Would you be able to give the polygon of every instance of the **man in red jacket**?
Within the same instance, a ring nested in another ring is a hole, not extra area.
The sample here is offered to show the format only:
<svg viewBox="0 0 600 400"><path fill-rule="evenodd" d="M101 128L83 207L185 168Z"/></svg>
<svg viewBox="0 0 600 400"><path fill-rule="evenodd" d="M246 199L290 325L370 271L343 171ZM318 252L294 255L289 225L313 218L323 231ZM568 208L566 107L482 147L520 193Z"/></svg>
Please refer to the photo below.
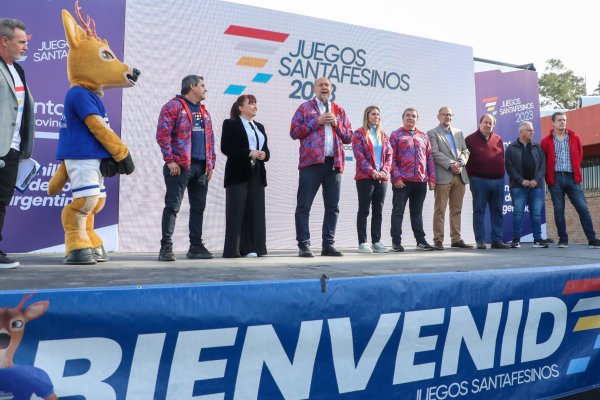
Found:
<svg viewBox="0 0 600 400"><path fill-rule="evenodd" d="M177 217L186 188L187 188L190 208L189 216L190 244L186 257L190 259L212 259L214 254L207 250L202 240L203 215L205 210L208 186L212 176L216 159L211 116L201 102L205 100L207 91L203 77L196 75L188 75L182 79L181 93L167 102L162 108L158 120L156 135L157 142L160 147L164 161L163 172L166 187L165 202L161 221L162 231L161 245L158 261L175 261L172 238Z"/></svg>
<svg viewBox="0 0 600 400"><path fill-rule="evenodd" d="M581 163L583 156L583 148L580 135L566 128L567 117L565 112L555 112L552 116L553 128L546 137L542 138L541 145L546 157L546 180L554 208L554 217L559 237L558 248L568 248L568 237L564 213L565 209L565 194L566 194L579 215L580 221L591 248L600 248L600 241L596 237L592 220L581 185L582 179Z"/></svg>
<svg viewBox="0 0 600 400"><path fill-rule="evenodd" d="M325 210L322 228L322 256L340 256L344 254L333 246L339 210L340 190L345 157L343 144L350 144L353 133L351 124L343 108L331 99L334 88L328 78L322 77L314 82L314 98L300 105L292 118L290 130L290 138L300 141L299 158L299 179L295 217L296 236L300 257L314 257L310 245L309 217L312 205L319 188L322 187L323 203Z"/></svg>

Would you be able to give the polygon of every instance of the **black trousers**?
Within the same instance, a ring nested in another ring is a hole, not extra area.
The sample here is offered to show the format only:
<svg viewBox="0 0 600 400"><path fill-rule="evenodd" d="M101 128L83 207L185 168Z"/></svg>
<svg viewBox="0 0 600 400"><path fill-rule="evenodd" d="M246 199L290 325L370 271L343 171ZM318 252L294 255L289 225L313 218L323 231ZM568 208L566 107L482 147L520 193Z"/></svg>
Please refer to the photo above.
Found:
<svg viewBox="0 0 600 400"><path fill-rule="evenodd" d="M359 244L367 242L367 219L369 215L370 208L372 208L371 227L371 235L372 243L378 243L381 239L382 212L386 196L388 181L378 181L369 179L367 180L357 180L356 185L357 189L359 206L356 221Z"/></svg>
<svg viewBox="0 0 600 400"><path fill-rule="evenodd" d="M309 219L311 207L319 188L322 186L322 192L325 211L322 228L322 243L325 245L333 245L339 210L339 202L341 183L341 176L339 168L334 168L334 162L333 157L327 157L325 163L318 164L303 168L299 171L299 184L297 194L297 205L295 213L296 238L299 244L310 244L310 240Z"/></svg>
<svg viewBox="0 0 600 400"><path fill-rule="evenodd" d="M5 156L0 158L5 164L4 168L0 168L0 242L2 239L2 233L6 212L6 207L9 205L14 193L20 156L20 152L11 148Z"/></svg>
<svg viewBox="0 0 600 400"><path fill-rule="evenodd" d="M165 203L162 216L162 233L161 246L172 244L172 237L175 227L176 218L179 211L185 190L187 189L190 208L189 223L189 231L190 245L200 245L202 242L202 234L203 216L206 204L208 185L206 170L206 162L202 161L192 160L190 170L181 169L181 174L172 177L169 172L169 168L165 165L163 168L163 174L166 186Z"/></svg>
<svg viewBox="0 0 600 400"><path fill-rule="evenodd" d="M260 256L267 254L266 243L265 200L265 189L261 181L258 167L254 167L249 181L233 184L226 187L226 227L223 257L228 258L240 257L253 252Z"/></svg>
<svg viewBox="0 0 600 400"><path fill-rule="evenodd" d="M425 242L425 233L423 227L423 220L422 216L423 204L426 197L428 185L426 182L403 182L407 185L400 189L393 187L393 204L391 220L391 234L393 244L397 245L401 243L402 229L402 225L405 208L408 201L409 207L411 226L414 236L418 244Z"/></svg>

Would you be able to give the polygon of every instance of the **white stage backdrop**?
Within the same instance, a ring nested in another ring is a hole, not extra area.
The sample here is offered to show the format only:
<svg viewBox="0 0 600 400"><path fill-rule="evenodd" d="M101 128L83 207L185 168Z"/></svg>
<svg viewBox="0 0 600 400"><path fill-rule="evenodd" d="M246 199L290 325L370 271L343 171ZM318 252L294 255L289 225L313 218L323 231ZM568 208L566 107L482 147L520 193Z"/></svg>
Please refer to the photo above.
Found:
<svg viewBox="0 0 600 400"><path fill-rule="evenodd" d="M217 251L223 247L224 231L225 192L223 185L225 158L220 152L221 126L238 94L254 94L258 100L258 121L265 125L272 159L267 164L267 246L270 250L296 248L294 216L298 175L297 167L299 142L288 137L291 118L299 104L312 97L312 81L321 76L327 76L335 86L335 99L346 111L355 130L361 126L363 111L368 105L378 105L382 113L382 124L387 134L401 126L401 112L408 107L415 107L420 113L418 128L425 131L437 125L436 112L442 104L451 106L456 114L455 124L468 134L476 130L474 75L471 48L432 40L258 8L210 0L197 1L175 0L160 2L145 0L128 0L126 9L125 62L143 71L137 87L123 92L122 137L130 146L137 168L134 175L122 178L119 226L119 250L124 251L158 251L164 194L163 163L155 137L157 117L163 104L180 91L181 79L187 74L203 75L209 94L205 103L212 117L216 135L217 165L210 185L204 223L204 240L208 248ZM336 238L336 244L342 247L357 247L356 222L357 200L352 149L348 146ZM185 251L188 245L188 204L186 199L179 214L174 241L175 251ZM320 192L311 211L311 233L313 245L320 246L323 210ZM463 215L463 232L466 241L472 241L470 194L467 190ZM389 189L384 211L383 242L390 245L389 229L392 195ZM424 220L427 236L431 240L433 193L429 192L425 203ZM404 226L404 243L414 243L407 210Z"/></svg>

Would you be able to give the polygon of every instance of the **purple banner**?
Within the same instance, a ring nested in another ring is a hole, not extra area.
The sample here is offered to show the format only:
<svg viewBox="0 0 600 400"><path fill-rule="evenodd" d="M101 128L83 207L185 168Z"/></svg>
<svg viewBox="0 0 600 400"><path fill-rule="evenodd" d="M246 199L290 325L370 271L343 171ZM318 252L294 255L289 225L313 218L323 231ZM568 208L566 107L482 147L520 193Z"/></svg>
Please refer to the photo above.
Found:
<svg viewBox="0 0 600 400"><path fill-rule="evenodd" d="M25 69L28 86L35 101L36 138L32 157L42 165L40 173L24 193L16 192L7 211L3 235L2 250L9 252L28 252L61 245L65 242L60 218L62 209L70 200L70 190L68 184L60 195L51 197L46 194L47 184L57 166L55 153L65 94L70 86L67 76L67 60L68 48L62 23L61 10L65 9L75 16L75 0L20 0L3 3L3 17L19 18L25 23L29 42L26 57L18 63ZM119 58L123 58L124 40L125 0L108 0L98 1L82 0L79 4L84 14L90 16L96 23L96 30L99 37L107 39L111 48ZM105 180L108 195L106 205L96 219L95 228L114 226L118 223L119 181L117 177ZM121 129L121 89L107 91L103 101L107 111L111 127L119 134Z"/></svg>
<svg viewBox="0 0 600 400"><path fill-rule="evenodd" d="M494 115L497 122L494 131L502 137L505 148L519 136L518 127L521 122L530 121L535 129L533 140L539 143L541 139L538 77L535 71L526 71L502 72L498 70L475 73L475 81L478 118L487 113ZM512 203L508 186L508 176L505 175L505 192L503 208L504 220L504 241L512 241ZM524 215L522 235L526 241L532 233L531 220L528 215ZM542 236L545 237L546 224L545 207L542 208ZM490 240L489 213L486 209L486 230L487 234L486 241ZM524 214L529 214L527 207Z"/></svg>

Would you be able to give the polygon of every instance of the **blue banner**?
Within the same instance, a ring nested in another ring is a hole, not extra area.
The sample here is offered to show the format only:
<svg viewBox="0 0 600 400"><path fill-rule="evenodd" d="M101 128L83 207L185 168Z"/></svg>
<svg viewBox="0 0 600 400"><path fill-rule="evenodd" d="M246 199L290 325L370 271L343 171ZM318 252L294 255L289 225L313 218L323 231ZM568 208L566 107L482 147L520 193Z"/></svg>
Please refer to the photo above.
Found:
<svg viewBox="0 0 600 400"><path fill-rule="evenodd" d="M470 399L532 399L553 398L599 385L600 360L600 272L596 266L394 276L331 280L323 288L320 280L65 290L45 290L34 293L10 292L0 293L0 399L29 400L32 393L44 399L54 392L61 400L162 399L170 400L201 399L401 399L424 400Z"/></svg>
<svg viewBox="0 0 600 400"><path fill-rule="evenodd" d="M494 130L503 140L505 149L512 142L518 139L519 135L518 127L523 122L531 122L535 130L533 141L540 143L542 135L540 122L539 89L537 72L524 70L509 72L494 71L479 72L475 74L475 81L478 118L488 113L495 117L496 123ZM508 175L505 175L505 193L503 206L504 224L504 241L511 241L513 237L513 225L512 220L513 206L508 184L509 182ZM533 242L533 237L529 210L527 205L523 215L522 240ZM541 215L542 231L542 237L546 237L546 226L545 205L542 205ZM486 240L490 243L490 233L489 210L486 209Z"/></svg>

